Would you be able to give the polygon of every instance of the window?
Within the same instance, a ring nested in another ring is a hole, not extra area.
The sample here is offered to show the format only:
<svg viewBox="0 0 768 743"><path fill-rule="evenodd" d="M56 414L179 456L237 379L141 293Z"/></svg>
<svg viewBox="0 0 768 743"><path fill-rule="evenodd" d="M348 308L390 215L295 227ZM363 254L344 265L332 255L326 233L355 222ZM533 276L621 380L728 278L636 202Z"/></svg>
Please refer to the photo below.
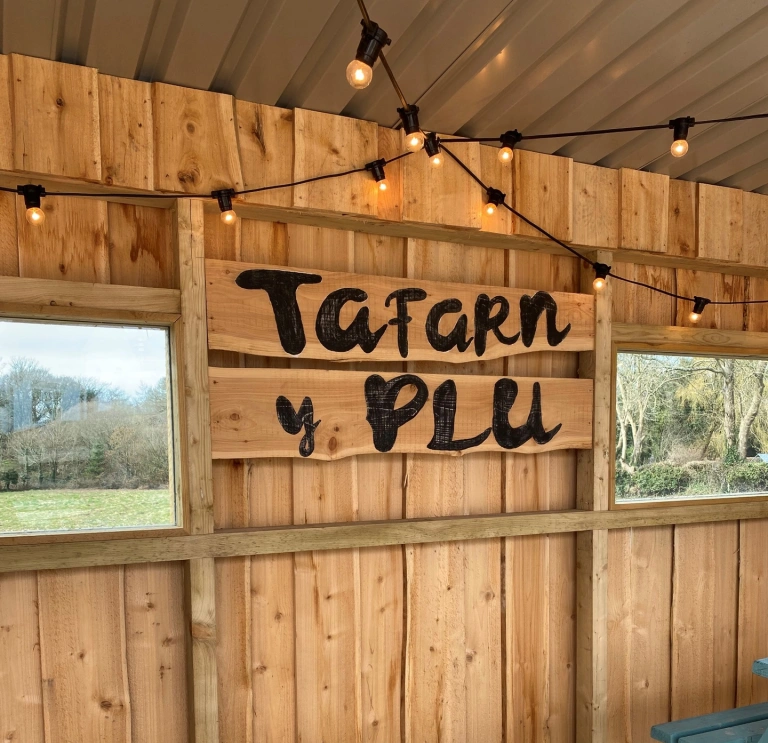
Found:
<svg viewBox="0 0 768 743"><path fill-rule="evenodd" d="M616 358L615 411L615 459L614 500L618 505L654 501L684 501L768 495L768 403L765 399L768 360L753 358L666 354L619 351Z"/></svg>
<svg viewBox="0 0 768 743"><path fill-rule="evenodd" d="M0 320L0 534L19 534L168 527L179 524L173 474L173 439L169 336L168 328L100 325L78 323Z"/></svg>

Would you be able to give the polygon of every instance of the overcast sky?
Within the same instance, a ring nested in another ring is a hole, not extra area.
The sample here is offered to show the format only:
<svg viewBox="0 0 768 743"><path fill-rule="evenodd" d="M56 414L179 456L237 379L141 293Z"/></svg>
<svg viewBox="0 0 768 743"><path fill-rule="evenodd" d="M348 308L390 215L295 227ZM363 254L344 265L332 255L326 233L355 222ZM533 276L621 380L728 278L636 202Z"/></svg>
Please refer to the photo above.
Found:
<svg viewBox="0 0 768 743"><path fill-rule="evenodd" d="M121 389L131 395L137 392L142 384L153 385L166 375L167 335L165 329L94 326L85 324L40 323L0 320L0 372L4 371L9 361L15 358L32 359L55 375L92 378Z"/></svg>

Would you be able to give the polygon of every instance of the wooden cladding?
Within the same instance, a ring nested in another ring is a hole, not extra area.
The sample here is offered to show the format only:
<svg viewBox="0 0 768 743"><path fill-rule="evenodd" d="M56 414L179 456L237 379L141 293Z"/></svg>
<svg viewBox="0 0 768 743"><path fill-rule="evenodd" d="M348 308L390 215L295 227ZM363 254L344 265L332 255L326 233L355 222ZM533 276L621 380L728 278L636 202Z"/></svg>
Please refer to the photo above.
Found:
<svg viewBox="0 0 768 743"><path fill-rule="evenodd" d="M229 369L210 368L210 384L212 445L214 458L307 457L329 460L370 453L416 453L457 454L481 451L509 451L533 453L570 448L590 448L592 441L592 380L560 379L496 378L471 375L389 374L315 370Z"/></svg>
<svg viewBox="0 0 768 743"><path fill-rule="evenodd" d="M209 344L210 348L262 355L349 361L435 360L456 363L540 351L584 351L594 348L594 299L586 295L381 277L207 259L206 272Z"/></svg>
<svg viewBox="0 0 768 743"><path fill-rule="evenodd" d="M0 170L96 183L115 188L204 194L215 188L259 188L356 168L379 157L391 158L404 152L401 132L346 117L298 109L294 111L236 100L229 95L102 76L93 69L15 55L0 57L0 83L10 91L9 101L0 101ZM765 264L764 238L768 196L711 186L674 181L662 174L602 168L558 157L519 149L510 167L499 164L493 147L475 143L454 143L448 147L490 185L502 189L512 206L559 238L581 246L621 251L621 259L663 264L666 258L707 261L710 268L728 265L737 273L753 273ZM440 169L430 168L422 152L386 166L390 190L381 194L366 171L337 179L248 194L236 200L241 204L280 209L299 207L302 212L260 212L266 219L328 220L400 236L407 234L406 222L418 227L423 238L471 243L510 248L538 243L559 251L526 223L501 209L491 218L482 213L483 190L449 157Z"/></svg>

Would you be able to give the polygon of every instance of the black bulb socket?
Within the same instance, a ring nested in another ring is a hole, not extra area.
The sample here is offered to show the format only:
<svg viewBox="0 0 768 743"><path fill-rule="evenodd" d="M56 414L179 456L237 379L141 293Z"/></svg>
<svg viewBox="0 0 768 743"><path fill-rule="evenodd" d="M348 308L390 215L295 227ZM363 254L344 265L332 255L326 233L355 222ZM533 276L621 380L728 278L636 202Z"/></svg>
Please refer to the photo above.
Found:
<svg viewBox="0 0 768 743"><path fill-rule="evenodd" d="M592 266L595 272L595 279L601 279L606 280L610 274L611 266L603 263L595 262Z"/></svg>
<svg viewBox="0 0 768 743"><path fill-rule="evenodd" d="M497 207L501 206L504 203L506 196L503 192L495 188L491 187L486 190L486 203L495 205Z"/></svg>
<svg viewBox="0 0 768 743"><path fill-rule="evenodd" d="M398 108L397 111L400 116L405 134L408 135L421 131L418 117L419 107L415 105L409 105L408 107Z"/></svg>
<svg viewBox="0 0 768 743"><path fill-rule="evenodd" d="M217 200L221 213L232 210L232 200L235 195L234 189L222 189L218 190L215 190L210 193L212 197Z"/></svg>
<svg viewBox="0 0 768 743"><path fill-rule="evenodd" d="M379 159L365 164L365 169L371 173L376 182L380 182L386 178L385 171L386 159Z"/></svg>
<svg viewBox="0 0 768 743"><path fill-rule="evenodd" d="M669 121L669 128L673 130L673 136L675 141L680 140L686 140L688 135L689 128L695 126L695 119L692 117L679 117Z"/></svg>
<svg viewBox="0 0 768 743"><path fill-rule="evenodd" d="M694 296L694 305L693 312L696 314L701 315L708 304L710 304L712 300L702 297L698 296Z"/></svg>
<svg viewBox="0 0 768 743"><path fill-rule="evenodd" d="M41 200L46 194L45 188L42 185L28 184L17 186L17 193L23 196L25 204L25 208L41 208Z"/></svg>
<svg viewBox="0 0 768 743"><path fill-rule="evenodd" d="M441 150L440 145L440 140L434 132L430 132L425 138L424 147L426 154L430 157L432 157L439 154Z"/></svg>
<svg viewBox="0 0 768 743"><path fill-rule="evenodd" d="M508 147L513 150L517 144L522 140L522 134L517 130L509 130L500 136L499 139L503 147Z"/></svg>
<svg viewBox="0 0 768 743"><path fill-rule="evenodd" d="M378 58L380 52L384 46L389 45L391 41L384 30L375 23L371 21L367 23L364 19L360 21L363 28L360 41L356 52L355 59L372 67Z"/></svg>

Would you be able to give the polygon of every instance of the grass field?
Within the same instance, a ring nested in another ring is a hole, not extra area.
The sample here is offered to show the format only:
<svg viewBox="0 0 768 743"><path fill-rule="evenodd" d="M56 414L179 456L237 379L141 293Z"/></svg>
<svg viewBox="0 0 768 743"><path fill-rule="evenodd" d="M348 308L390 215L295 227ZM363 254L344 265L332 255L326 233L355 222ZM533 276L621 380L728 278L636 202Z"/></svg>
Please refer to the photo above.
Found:
<svg viewBox="0 0 768 743"><path fill-rule="evenodd" d="M0 533L19 533L41 531L62 531L174 525L175 520L174 505L168 490L98 490L94 489L72 490L36 490L0 492Z"/></svg>

